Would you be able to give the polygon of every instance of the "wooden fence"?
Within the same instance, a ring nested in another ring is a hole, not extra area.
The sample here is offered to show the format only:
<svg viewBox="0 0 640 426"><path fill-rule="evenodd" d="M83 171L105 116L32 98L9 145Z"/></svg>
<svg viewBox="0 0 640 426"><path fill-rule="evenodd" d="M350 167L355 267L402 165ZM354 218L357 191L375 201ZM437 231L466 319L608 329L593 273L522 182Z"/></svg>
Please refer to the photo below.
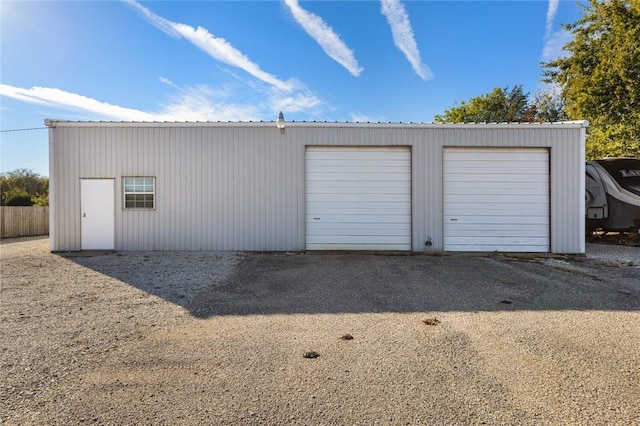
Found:
<svg viewBox="0 0 640 426"><path fill-rule="evenodd" d="M13 238L30 236L49 235L49 206L43 206L15 207L11 206L0 206L0 238Z"/></svg>

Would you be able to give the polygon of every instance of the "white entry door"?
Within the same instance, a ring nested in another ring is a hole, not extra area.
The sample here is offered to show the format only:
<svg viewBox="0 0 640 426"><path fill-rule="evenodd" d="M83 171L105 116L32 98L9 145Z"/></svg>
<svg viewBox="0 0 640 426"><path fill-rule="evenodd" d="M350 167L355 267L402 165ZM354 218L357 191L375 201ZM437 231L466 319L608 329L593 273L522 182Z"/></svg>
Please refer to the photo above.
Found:
<svg viewBox="0 0 640 426"><path fill-rule="evenodd" d="M114 250L115 238L115 179L81 179L81 248L84 250Z"/></svg>

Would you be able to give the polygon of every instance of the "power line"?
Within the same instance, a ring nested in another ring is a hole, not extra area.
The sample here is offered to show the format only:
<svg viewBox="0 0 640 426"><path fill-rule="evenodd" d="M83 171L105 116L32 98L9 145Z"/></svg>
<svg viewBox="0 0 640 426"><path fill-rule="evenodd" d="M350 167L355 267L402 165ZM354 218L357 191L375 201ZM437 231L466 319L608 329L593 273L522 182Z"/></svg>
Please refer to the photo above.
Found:
<svg viewBox="0 0 640 426"><path fill-rule="evenodd" d="M12 129L0 130L1 133L10 132L16 132L25 131L38 130L47 129L47 127L40 127L36 128L28 128L16 129Z"/></svg>

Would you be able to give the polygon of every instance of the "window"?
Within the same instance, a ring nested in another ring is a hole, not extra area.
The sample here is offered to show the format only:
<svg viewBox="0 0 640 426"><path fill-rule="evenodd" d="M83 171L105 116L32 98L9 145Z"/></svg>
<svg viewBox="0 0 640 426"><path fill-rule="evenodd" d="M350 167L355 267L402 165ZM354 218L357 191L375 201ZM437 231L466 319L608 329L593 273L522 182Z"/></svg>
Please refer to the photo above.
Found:
<svg viewBox="0 0 640 426"><path fill-rule="evenodd" d="M143 177L145 178L123 178L124 188L124 209L155 209L155 178Z"/></svg>

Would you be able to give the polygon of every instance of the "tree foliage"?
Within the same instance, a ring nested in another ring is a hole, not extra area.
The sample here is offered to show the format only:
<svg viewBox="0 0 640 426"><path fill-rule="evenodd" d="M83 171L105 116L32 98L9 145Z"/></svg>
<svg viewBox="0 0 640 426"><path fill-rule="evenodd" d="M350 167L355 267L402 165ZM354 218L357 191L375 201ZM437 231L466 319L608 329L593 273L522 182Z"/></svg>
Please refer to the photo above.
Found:
<svg viewBox="0 0 640 426"><path fill-rule="evenodd" d="M2 205L13 206L49 205L49 179L34 172L28 169L16 169L16 170L0 174L0 197Z"/></svg>
<svg viewBox="0 0 640 426"><path fill-rule="evenodd" d="M543 64L545 80L562 86L562 95L568 115L573 118L589 120L590 126L587 142L587 158L610 156L640 156L640 0L590 0L585 6L583 16L576 22L564 27L573 34L573 40L564 47L568 55Z"/></svg>
<svg viewBox="0 0 640 426"><path fill-rule="evenodd" d="M536 92L530 100L530 104L534 112L534 121L543 122L556 122L569 120L569 116L566 114L562 97L561 89L556 85L550 85Z"/></svg>
<svg viewBox="0 0 640 426"><path fill-rule="evenodd" d="M516 85L511 88L507 87L493 89L490 93L481 95L462 102L446 110L443 115L437 115L434 121L442 123L487 122L530 122L534 121L553 122L568 119L564 112L562 100L556 87L550 86L539 91L532 97L524 92L521 85Z"/></svg>

